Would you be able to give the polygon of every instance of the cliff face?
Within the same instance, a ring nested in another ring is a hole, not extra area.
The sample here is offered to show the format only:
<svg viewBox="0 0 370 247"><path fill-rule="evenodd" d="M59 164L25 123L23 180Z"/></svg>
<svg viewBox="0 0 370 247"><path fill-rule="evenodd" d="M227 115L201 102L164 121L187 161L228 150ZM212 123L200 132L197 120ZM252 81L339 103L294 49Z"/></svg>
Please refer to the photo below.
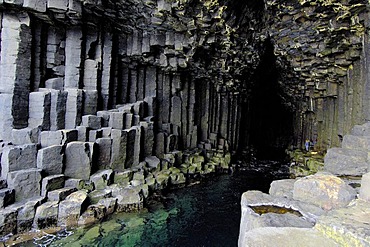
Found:
<svg viewBox="0 0 370 247"><path fill-rule="evenodd" d="M292 95L301 95L302 99L299 104L300 113L299 120L303 133L303 137L317 140L319 147L326 149L331 146L336 146L340 144L340 138L347 133L354 125L369 119L368 62L368 37L367 33L368 25L368 3L364 1L267 1L267 8L270 15L275 17L269 19L269 33L274 43L275 53L279 62L287 73L282 81L282 87Z"/></svg>
<svg viewBox="0 0 370 247"><path fill-rule="evenodd" d="M1 48L1 97L7 107L2 108L2 113L0 138L6 141L12 140L12 129L39 127L43 121L43 130L67 128L73 128L81 124L81 115L94 114L99 110L109 110L120 104L131 103L150 97L155 97L159 123L171 123L171 109L178 101L181 121L173 123L180 127L184 147L190 147L188 138L195 131L199 141L206 141L213 133L229 140L234 149L240 146L238 138L248 136L249 128L239 134L240 126L255 126L251 119L255 114L248 109L262 103L252 99L263 96L262 81L275 81L271 87L275 91L282 111L286 111L292 125L292 133L286 135L279 128L273 131L280 133L286 141L274 143L279 146L296 145L300 146L305 138L316 139L321 148L339 144L341 138L354 124L362 122L370 117L366 106L368 102L366 55L367 57L367 1L274 1L246 3L236 3L229 1L92 1L64 0L60 1L2 1ZM64 114L63 101L57 119L45 119L39 114L36 121L32 111L36 109L29 95L35 92L45 92L44 88L65 92L72 89L74 95L82 95L74 114L67 110ZM247 115L244 120L240 115L240 110ZM275 72L268 71L266 66L275 68ZM268 117L260 122L268 122ZM248 142L240 145L253 144Z"/></svg>
<svg viewBox="0 0 370 247"><path fill-rule="evenodd" d="M237 126L239 94L237 87L242 78L234 79L234 74L242 76L245 70L238 67L244 63L238 59L233 39L235 30L224 21L223 17L226 7L215 1L200 2L196 1L171 2L165 1L103 1L5 1L1 6L2 10L1 77L1 96L8 106L3 108L0 139L7 141L12 140L12 129L37 128L41 126L41 130L72 128L80 125L82 115L95 114L99 110L110 110L120 104L131 103L146 99L151 107L156 106L156 112L149 112L158 119L158 130L163 131L162 124L172 123L181 129L182 145L187 148L196 146L197 138L204 141L219 134L223 138L230 139L235 148L238 140ZM46 109L49 104L39 104L39 110L35 104L40 103L41 98L32 103L30 95L45 95L57 89L62 97L51 99L54 108L59 107L50 117L45 115L54 110ZM32 111L45 114L33 114Z"/></svg>

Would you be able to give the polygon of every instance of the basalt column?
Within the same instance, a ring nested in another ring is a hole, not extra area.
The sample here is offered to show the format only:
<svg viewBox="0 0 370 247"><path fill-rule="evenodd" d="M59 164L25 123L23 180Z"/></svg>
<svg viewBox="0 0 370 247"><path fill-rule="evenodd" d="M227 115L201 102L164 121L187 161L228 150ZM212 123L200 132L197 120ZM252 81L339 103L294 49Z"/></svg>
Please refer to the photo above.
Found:
<svg viewBox="0 0 370 247"><path fill-rule="evenodd" d="M7 12L2 14L1 25L2 29L1 34L0 83L0 99L1 103L0 126L0 139L10 140L12 126L16 129L27 127L28 123L28 107L30 87L30 81L31 73L29 69L31 66L31 39L30 19L27 13L19 11L15 12Z"/></svg>

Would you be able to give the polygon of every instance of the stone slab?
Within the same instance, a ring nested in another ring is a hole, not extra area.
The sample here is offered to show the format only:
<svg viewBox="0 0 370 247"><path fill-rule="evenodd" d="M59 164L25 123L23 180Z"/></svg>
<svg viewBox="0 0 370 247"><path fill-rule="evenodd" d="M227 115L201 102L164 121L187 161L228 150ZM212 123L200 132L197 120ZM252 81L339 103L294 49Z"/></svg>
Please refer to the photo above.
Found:
<svg viewBox="0 0 370 247"><path fill-rule="evenodd" d="M35 197L40 195L41 175L41 169L37 169L26 169L18 171L9 172L7 177L8 187L15 190L15 200L20 201L29 198Z"/></svg>
<svg viewBox="0 0 370 247"><path fill-rule="evenodd" d="M89 180L91 174L94 168L94 149L95 143L87 142L72 142L67 144L65 152L65 169L64 173L66 177L86 180Z"/></svg>
<svg viewBox="0 0 370 247"><path fill-rule="evenodd" d="M347 175L358 176L362 175L367 172L369 165L367 161L368 159L368 152L366 151L349 149L339 148L330 148L324 158L324 170L331 173L335 175Z"/></svg>
<svg viewBox="0 0 370 247"><path fill-rule="evenodd" d="M42 169L45 174L50 175L54 175L61 174L63 170L63 165L64 157L63 146L61 145L55 145L40 149L37 154L37 168Z"/></svg>

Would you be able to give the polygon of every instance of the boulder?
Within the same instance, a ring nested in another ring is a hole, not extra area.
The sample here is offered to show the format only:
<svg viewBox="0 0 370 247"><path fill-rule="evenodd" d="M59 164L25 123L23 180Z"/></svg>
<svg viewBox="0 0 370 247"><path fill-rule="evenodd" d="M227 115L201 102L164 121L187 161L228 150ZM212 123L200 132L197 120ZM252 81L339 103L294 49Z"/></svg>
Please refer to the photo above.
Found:
<svg viewBox="0 0 370 247"><path fill-rule="evenodd" d="M44 197L36 197L28 199L27 199L25 203L24 201L11 205L18 208L17 211L18 211L17 220L17 232L19 233L29 231L32 229L35 215L36 211L36 208L40 205L41 205L44 200Z"/></svg>
<svg viewBox="0 0 370 247"><path fill-rule="evenodd" d="M336 148L332 148L328 150L328 151L324 159L324 170L338 176L345 175L360 176L367 172L369 165L367 161L368 157L368 151L350 149Z"/></svg>
<svg viewBox="0 0 370 247"><path fill-rule="evenodd" d="M298 200L319 206L325 210L330 210L336 208L343 207L349 204L356 196L356 192L351 186L347 185L344 181L337 177L333 175L326 173L317 173L317 174L308 176L297 180L294 184L293 197L296 200Z"/></svg>
<svg viewBox="0 0 370 247"><path fill-rule="evenodd" d="M137 211L143 208L143 199L141 193L141 188L139 187L133 187L129 186L131 187L125 187L123 190L119 191L118 195L114 196L117 198L117 206L116 211L119 212L126 212Z"/></svg>
<svg viewBox="0 0 370 247"><path fill-rule="evenodd" d="M52 227L56 227L58 222L58 201L50 201L52 202L47 202L37 207L35 216L34 221L34 226L38 229L42 229Z"/></svg>
<svg viewBox="0 0 370 247"><path fill-rule="evenodd" d="M170 182L172 185L176 185L185 184L186 180L185 176L183 175L185 174L178 172L180 173L175 173L170 175Z"/></svg>
<svg viewBox="0 0 370 247"><path fill-rule="evenodd" d="M155 171L159 171L161 168L161 162L159 158L155 156L148 156L150 157L145 157L145 163L146 161L148 168L149 166L149 170L155 172Z"/></svg>
<svg viewBox="0 0 370 247"><path fill-rule="evenodd" d="M273 196L278 196L282 197L293 198L293 194L294 184L296 180L294 179L283 179L281 180L277 180L273 181L270 185L269 194Z"/></svg>
<svg viewBox="0 0 370 247"><path fill-rule="evenodd" d="M85 210L87 207L88 200L88 196L86 192L84 191L76 191L68 196L65 200L60 202L59 204L58 219L58 225L63 226L74 226L78 225L78 220L80 216Z"/></svg>
<svg viewBox="0 0 370 247"><path fill-rule="evenodd" d="M342 148L347 149L352 149L363 150L365 151L370 150L370 136L366 136L350 135L345 135L343 138L342 144Z"/></svg>
<svg viewBox="0 0 370 247"><path fill-rule="evenodd" d="M107 210L106 213L108 215L113 213L114 211L115 213L117 202L117 198L103 198L102 200L101 198L97 204L99 204L105 206Z"/></svg>
<svg viewBox="0 0 370 247"><path fill-rule="evenodd" d="M156 182L158 186L159 187L155 189L162 189L167 188L169 180L169 176L170 176L169 174L164 172L162 172L155 174L155 176Z"/></svg>
<svg viewBox="0 0 370 247"><path fill-rule="evenodd" d="M121 172L116 172L114 176L114 183L123 184L128 184L133 178L134 173L131 169L127 169Z"/></svg>
<svg viewBox="0 0 370 247"><path fill-rule="evenodd" d="M87 209L80 217L78 221L78 225L90 225L98 222L104 219L106 215L107 210L105 206L101 204L92 204L94 205L89 205Z"/></svg>
<svg viewBox="0 0 370 247"><path fill-rule="evenodd" d="M16 208L9 207L9 208L4 209L0 209L0 236L4 236L11 233L14 234L16 233L17 229L17 218L18 212Z"/></svg>

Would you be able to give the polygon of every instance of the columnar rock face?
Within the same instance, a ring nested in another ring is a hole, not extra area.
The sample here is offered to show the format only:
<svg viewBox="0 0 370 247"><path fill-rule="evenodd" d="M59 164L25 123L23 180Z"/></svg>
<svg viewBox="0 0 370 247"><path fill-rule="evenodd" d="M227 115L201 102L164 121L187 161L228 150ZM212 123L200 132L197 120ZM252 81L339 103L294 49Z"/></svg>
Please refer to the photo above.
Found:
<svg viewBox="0 0 370 247"><path fill-rule="evenodd" d="M141 1L137 0L117 1L59 0L37 1L25 0L21 1L0 1L0 140L1 176L8 185L1 188L3 207L14 200L21 201L30 197L41 196L52 202L62 200L62 204L57 213L55 203L49 203L38 211L34 224L38 226L60 224L75 225L79 222L92 222L91 215L105 212L100 205L92 205L82 219L79 219L87 200L81 190L94 193L88 198L109 206L106 211L139 209L150 190L183 183L188 175L211 173L227 168L230 161L229 150L243 149L249 137L251 101L256 84L264 73L263 62L269 44L277 74L276 95L285 107L291 111L295 136L283 136L285 143L300 146L305 138L313 139L320 148L338 145L341 137L349 131L352 126L370 118L369 102L368 36L366 32L368 18L366 14L367 2L327 1L293 1L240 2L224 0L200 1ZM109 174L115 174L120 186L129 195L130 201L125 200L124 195L116 193L115 199L108 200L117 188L110 184ZM188 160L182 150L202 149L210 157ZM9 209L4 209L9 220L16 215ZM364 151L360 149L361 157L356 160L365 165ZM7 228L14 233L14 226L4 221ZM351 149L350 137L345 140L346 148ZM106 191L101 184L101 179L111 188ZM74 210L72 219L67 214L69 208ZM362 145L365 149L368 141L363 137ZM344 151L334 157L345 157Z"/></svg>

